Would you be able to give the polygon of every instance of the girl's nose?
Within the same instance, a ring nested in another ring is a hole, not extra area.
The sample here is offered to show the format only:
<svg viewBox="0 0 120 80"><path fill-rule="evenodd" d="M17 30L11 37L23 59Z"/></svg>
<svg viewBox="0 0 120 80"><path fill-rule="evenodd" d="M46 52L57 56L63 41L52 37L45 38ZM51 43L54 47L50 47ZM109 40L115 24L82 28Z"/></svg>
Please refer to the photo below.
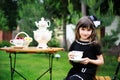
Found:
<svg viewBox="0 0 120 80"><path fill-rule="evenodd" d="M84 34L87 34L87 31L85 29Z"/></svg>

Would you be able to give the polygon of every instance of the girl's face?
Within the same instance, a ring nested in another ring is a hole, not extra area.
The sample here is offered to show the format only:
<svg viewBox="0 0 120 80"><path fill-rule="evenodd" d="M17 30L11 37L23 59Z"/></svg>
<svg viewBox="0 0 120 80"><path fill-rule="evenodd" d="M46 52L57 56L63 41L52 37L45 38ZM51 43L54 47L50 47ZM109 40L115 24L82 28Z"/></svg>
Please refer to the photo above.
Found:
<svg viewBox="0 0 120 80"><path fill-rule="evenodd" d="M92 33L92 29L88 28L84 28L80 27L79 30L80 40L85 40L89 41L89 39Z"/></svg>

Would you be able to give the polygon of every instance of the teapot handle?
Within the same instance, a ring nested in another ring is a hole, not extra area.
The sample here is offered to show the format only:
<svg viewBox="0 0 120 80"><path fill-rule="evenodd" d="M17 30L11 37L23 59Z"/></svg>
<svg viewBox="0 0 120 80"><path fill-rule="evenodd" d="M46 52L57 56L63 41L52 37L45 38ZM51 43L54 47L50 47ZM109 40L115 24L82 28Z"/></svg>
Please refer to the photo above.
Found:
<svg viewBox="0 0 120 80"><path fill-rule="evenodd" d="M51 23L48 19L47 21L48 25L49 28L51 24Z"/></svg>
<svg viewBox="0 0 120 80"><path fill-rule="evenodd" d="M13 40L10 40L10 43L13 44L14 44Z"/></svg>

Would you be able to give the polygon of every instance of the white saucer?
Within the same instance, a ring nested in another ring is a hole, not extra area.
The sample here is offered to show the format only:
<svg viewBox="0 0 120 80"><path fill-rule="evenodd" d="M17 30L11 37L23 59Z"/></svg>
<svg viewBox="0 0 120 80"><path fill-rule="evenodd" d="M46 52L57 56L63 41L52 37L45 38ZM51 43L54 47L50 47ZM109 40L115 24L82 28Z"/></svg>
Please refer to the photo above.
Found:
<svg viewBox="0 0 120 80"><path fill-rule="evenodd" d="M79 59L70 59L71 61L76 62L84 61L85 60L81 58Z"/></svg>

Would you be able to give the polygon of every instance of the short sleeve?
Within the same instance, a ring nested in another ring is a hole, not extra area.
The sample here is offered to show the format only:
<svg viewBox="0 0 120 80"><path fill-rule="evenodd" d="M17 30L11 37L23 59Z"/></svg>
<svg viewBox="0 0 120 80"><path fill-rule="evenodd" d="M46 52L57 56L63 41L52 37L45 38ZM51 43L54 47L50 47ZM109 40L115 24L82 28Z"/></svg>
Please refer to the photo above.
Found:
<svg viewBox="0 0 120 80"><path fill-rule="evenodd" d="M97 44L94 46L94 50L96 54L97 55L103 54L102 53L101 46Z"/></svg>
<svg viewBox="0 0 120 80"><path fill-rule="evenodd" d="M70 51L74 50L74 48L75 42L73 42L70 47L69 50Z"/></svg>

